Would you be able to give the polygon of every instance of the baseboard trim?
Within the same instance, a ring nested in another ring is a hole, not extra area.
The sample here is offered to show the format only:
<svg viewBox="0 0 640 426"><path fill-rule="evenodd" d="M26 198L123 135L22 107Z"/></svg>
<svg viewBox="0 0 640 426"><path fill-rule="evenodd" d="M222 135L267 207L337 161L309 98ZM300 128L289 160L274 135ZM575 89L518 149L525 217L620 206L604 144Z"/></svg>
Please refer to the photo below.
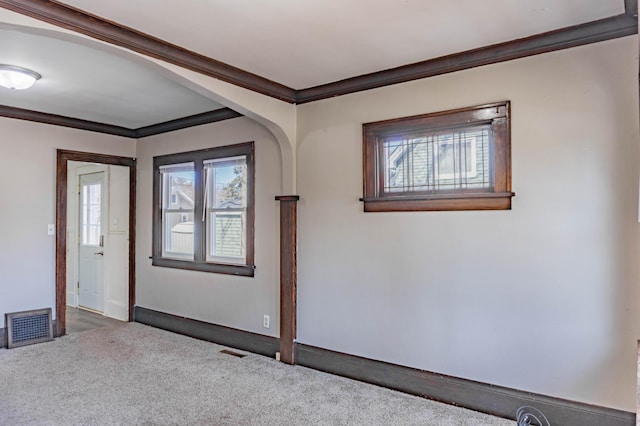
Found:
<svg viewBox="0 0 640 426"><path fill-rule="evenodd" d="M384 387L442 402L505 418L515 419L516 411L520 406L532 406L542 411L548 418L551 425L576 426L635 426L635 413L576 402L499 386L453 377L360 357L302 344L296 344L296 361L299 365Z"/></svg>
<svg viewBox="0 0 640 426"><path fill-rule="evenodd" d="M582 403L435 373L297 343L295 359L298 365L380 386L489 414L514 420L518 407L532 406L542 411L553 425L572 426L635 426L635 413ZM174 315L137 306L134 310L136 322L207 341L271 357L279 350L279 339L271 337Z"/></svg>
<svg viewBox="0 0 640 426"><path fill-rule="evenodd" d="M267 356L274 357L279 348L279 339L272 337L196 320L136 306L134 310L134 321L147 325L226 346Z"/></svg>

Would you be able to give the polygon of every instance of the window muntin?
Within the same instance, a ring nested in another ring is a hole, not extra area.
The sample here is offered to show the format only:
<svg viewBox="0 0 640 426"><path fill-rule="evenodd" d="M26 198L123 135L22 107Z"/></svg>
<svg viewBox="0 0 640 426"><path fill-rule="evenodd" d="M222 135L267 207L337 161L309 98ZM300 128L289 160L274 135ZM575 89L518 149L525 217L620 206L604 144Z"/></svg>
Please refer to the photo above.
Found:
<svg viewBox="0 0 640 426"><path fill-rule="evenodd" d="M250 276L253 275L254 161L254 143L241 144L190 152L154 157L154 222L153 265Z"/></svg>
<svg viewBox="0 0 640 426"><path fill-rule="evenodd" d="M444 133L427 135L421 134L400 139L394 138L385 139L382 143L384 156L384 182L383 193L408 193L429 192L476 188L485 189L490 188L490 176L489 147L490 125L480 127L459 129Z"/></svg>
<svg viewBox="0 0 640 426"><path fill-rule="evenodd" d="M509 101L449 111L364 124L363 157L363 178L365 211L463 210L484 209L510 209L512 194L510 186L510 148Z"/></svg>

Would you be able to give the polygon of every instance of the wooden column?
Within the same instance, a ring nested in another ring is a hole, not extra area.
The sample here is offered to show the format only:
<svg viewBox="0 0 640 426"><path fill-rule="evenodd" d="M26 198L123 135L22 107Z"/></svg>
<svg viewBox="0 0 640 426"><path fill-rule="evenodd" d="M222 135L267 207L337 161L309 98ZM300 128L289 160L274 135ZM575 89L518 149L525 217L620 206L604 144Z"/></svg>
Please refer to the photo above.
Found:
<svg viewBox="0 0 640 426"><path fill-rule="evenodd" d="M55 273L56 285L56 325L55 336L58 337L66 335L66 248L67 226L67 182L68 176L67 159L65 156L66 151L57 150L56 181L56 234L55 238L56 242L56 269Z"/></svg>
<svg viewBox="0 0 640 426"><path fill-rule="evenodd" d="M295 364L295 343L297 327L296 320L297 298L297 203L300 196L277 196L276 200L280 201L280 361L291 365Z"/></svg>

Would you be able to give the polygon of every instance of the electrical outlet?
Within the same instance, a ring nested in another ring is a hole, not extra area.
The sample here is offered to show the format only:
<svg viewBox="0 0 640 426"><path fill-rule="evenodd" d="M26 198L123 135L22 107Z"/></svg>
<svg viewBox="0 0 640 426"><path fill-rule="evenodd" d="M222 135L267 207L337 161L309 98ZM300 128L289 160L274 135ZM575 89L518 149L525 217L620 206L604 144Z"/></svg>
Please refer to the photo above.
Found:
<svg viewBox="0 0 640 426"><path fill-rule="evenodd" d="M268 315L264 315L263 320L263 327L265 328L269 328L270 326L270 316Z"/></svg>
<svg viewBox="0 0 640 426"><path fill-rule="evenodd" d="M48 224L47 227L47 234L50 235L54 235L55 233L55 225L53 224Z"/></svg>

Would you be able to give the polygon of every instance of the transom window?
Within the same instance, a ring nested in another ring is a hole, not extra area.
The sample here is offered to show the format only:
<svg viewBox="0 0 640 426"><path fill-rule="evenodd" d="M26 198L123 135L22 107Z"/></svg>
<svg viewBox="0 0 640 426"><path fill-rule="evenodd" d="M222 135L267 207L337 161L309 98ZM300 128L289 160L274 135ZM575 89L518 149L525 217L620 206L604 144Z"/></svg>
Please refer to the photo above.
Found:
<svg viewBox="0 0 640 426"><path fill-rule="evenodd" d="M495 209L510 209L512 194L510 187L510 159L509 102L494 104L366 124L364 126L364 195L365 211L452 210Z"/></svg>
<svg viewBox="0 0 640 426"><path fill-rule="evenodd" d="M154 248L153 265L252 276L254 268L253 262L254 174L254 144L247 143L184 153L154 157Z"/></svg>

